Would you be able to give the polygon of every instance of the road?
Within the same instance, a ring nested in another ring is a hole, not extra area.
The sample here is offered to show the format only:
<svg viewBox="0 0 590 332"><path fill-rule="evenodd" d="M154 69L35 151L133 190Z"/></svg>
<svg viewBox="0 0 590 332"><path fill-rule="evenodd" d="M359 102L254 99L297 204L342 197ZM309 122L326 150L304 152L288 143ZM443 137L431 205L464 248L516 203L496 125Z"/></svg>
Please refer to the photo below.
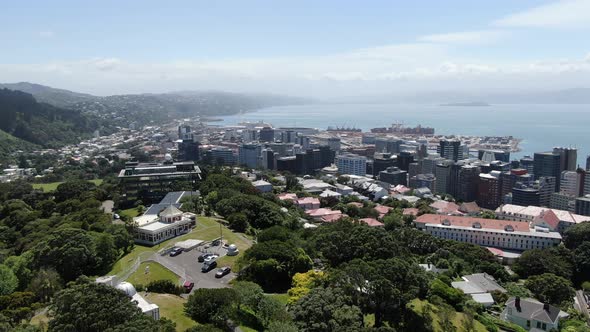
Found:
<svg viewBox="0 0 590 332"><path fill-rule="evenodd" d="M583 291L581 290L577 290L576 293L576 301L580 308L579 307L580 310L584 315L589 322L590 320L590 313L586 304L586 303Z"/></svg>

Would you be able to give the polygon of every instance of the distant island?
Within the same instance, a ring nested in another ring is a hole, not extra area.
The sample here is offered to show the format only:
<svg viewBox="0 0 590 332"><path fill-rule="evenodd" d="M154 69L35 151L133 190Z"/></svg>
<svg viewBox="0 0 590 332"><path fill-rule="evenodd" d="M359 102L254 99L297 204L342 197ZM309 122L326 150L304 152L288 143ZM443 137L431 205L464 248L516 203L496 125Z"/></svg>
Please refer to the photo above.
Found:
<svg viewBox="0 0 590 332"><path fill-rule="evenodd" d="M461 106L478 107L491 106L491 105L485 102L458 102L456 103L450 103L440 104L440 106Z"/></svg>

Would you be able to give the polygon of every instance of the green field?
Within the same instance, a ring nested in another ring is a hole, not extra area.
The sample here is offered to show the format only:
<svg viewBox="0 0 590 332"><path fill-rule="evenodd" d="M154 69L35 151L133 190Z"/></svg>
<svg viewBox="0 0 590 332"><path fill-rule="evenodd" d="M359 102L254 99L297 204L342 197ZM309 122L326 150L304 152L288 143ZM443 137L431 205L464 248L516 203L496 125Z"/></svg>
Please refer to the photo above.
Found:
<svg viewBox="0 0 590 332"><path fill-rule="evenodd" d="M131 209L121 210L119 214L122 216L125 216L129 218L130 219L139 215L140 214L138 209L136 208L129 208Z"/></svg>
<svg viewBox="0 0 590 332"><path fill-rule="evenodd" d="M140 265L136 272L131 275L127 280L129 282L134 285L146 285L153 281L162 280L169 280L175 284L178 284L179 280L179 276L178 276L163 266L155 262L145 262L140 264ZM146 273L146 267L149 266L149 273Z"/></svg>
<svg viewBox="0 0 590 332"><path fill-rule="evenodd" d="M188 317L184 315L184 305L187 300L181 297L175 295L150 293L146 299L152 303L157 304L160 308L160 315L173 321L176 323L176 331L184 331L189 328L197 325L197 323Z"/></svg>
<svg viewBox="0 0 590 332"><path fill-rule="evenodd" d="M432 309L430 316L432 320L432 326L435 331L443 331L439 322L439 317L437 314L438 310L439 310L437 306L432 304L425 300L415 299L409 303L410 308L416 313L421 316L422 312L422 308L427 305L430 305ZM463 313L459 312L455 312L452 321L453 325L457 328L457 331L463 331L463 321L467 316ZM486 332L487 330L484 325L479 322L475 320L474 323L475 328L475 332Z"/></svg>
<svg viewBox="0 0 590 332"><path fill-rule="evenodd" d="M40 189L44 191L45 192L51 192L55 191L60 184L65 183L63 182L54 182L50 183L33 183L32 185L34 189ZM98 186L104 181L101 179L95 179L93 180L89 180L89 182L91 182Z"/></svg>

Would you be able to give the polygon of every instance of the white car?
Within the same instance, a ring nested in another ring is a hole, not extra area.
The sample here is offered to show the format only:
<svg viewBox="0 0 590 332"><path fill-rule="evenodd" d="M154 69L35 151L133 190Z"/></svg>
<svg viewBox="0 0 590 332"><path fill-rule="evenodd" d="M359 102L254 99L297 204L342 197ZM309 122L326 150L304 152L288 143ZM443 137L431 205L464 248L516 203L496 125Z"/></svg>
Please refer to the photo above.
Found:
<svg viewBox="0 0 590 332"><path fill-rule="evenodd" d="M218 255L213 255L206 257L204 260L204 262L209 262L214 261L220 256Z"/></svg>

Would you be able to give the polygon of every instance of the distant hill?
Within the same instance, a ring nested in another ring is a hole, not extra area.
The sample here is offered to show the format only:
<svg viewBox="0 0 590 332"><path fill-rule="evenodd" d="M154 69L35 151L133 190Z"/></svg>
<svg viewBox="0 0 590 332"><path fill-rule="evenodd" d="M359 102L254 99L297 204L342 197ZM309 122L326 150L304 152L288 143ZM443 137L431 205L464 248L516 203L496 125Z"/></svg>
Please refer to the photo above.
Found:
<svg viewBox="0 0 590 332"><path fill-rule="evenodd" d="M215 91L184 91L155 94L137 94L115 95L103 97L69 91L31 83L22 82L11 84L0 84L0 86L29 93L33 95L38 101L44 102L63 108L78 110L84 113L89 113L124 126L132 122L136 122L140 124L156 124L173 119L199 115L206 116L217 116L237 114L266 107L309 103L313 101L308 99L275 95L234 93Z"/></svg>
<svg viewBox="0 0 590 332"><path fill-rule="evenodd" d="M40 147L34 144L15 137L9 134L4 131L0 130L0 161L5 160L13 153L19 151L31 151Z"/></svg>
<svg viewBox="0 0 590 332"><path fill-rule="evenodd" d="M65 144L78 143L82 138L90 137L93 132L98 129L109 132L109 124L105 125L101 119L76 110L60 108L46 103L38 103L32 95L24 92L5 89L0 89L0 130L12 136L27 142L48 148L55 148ZM10 137L4 136L1 141L6 142Z"/></svg>
<svg viewBox="0 0 590 332"><path fill-rule="evenodd" d="M4 88L12 90L16 90L28 93L34 96L37 101L47 103L59 107L67 107L75 103L80 102L93 100L99 97L88 94L73 92L68 90L58 89L38 84L23 82L17 83L6 83L4 84L0 83L0 88Z"/></svg>

